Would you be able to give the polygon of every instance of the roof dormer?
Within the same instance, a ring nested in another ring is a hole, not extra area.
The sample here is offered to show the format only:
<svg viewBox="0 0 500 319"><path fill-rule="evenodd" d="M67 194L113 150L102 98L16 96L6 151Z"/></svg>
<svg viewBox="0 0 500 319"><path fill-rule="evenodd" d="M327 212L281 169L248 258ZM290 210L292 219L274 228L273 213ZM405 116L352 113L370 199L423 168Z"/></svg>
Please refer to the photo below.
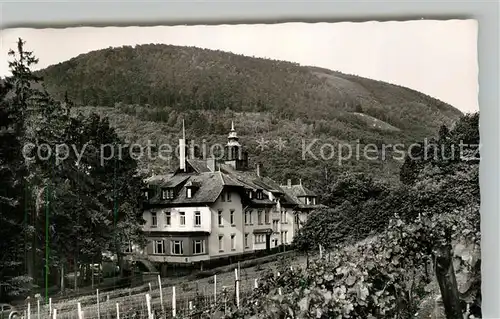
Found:
<svg viewBox="0 0 500 319"><path fill-rule="evenodd" d="M186 198L192 198L197 190L199 189L201 185L198 182L188 181L185 186L186 190Z"/></svg>

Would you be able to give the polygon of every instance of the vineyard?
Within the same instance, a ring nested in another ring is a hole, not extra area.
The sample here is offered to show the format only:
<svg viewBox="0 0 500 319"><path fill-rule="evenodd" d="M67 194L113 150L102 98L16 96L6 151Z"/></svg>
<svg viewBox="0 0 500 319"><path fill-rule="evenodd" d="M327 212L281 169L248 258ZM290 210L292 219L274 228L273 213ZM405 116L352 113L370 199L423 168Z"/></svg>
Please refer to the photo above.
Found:
<svg viewBox="0 0 500 319"><path fill-rule="evenodd" d="M418 314L422 301L435 291L435 287L442 285L436 275L439 271L439 260L430 256L440 256L439 252L448 249L454 256L452 266L461 296L462 308L467 318L473 318L479 306L479 210L476 205L446 214L438 215L423 213L414 221L406 222L398 216L394 218L385 232L353 245L344 246L312 258L307 266L303 258L284 258L261 271L242 269L239 274L230 273L182 284L176 287L160 287L159 283L151 284L151 289L147 293L133 294L128 290L115 291L111 297L100 295L98 304L96 295L73 300L61 301L48 307L43 305L41 318L56 312L57 318L159 318L239 318L410 318ZM449 235L450 242L444 245L442 239ZM38 317L37 311L32 308L31 316Z"/></svg>

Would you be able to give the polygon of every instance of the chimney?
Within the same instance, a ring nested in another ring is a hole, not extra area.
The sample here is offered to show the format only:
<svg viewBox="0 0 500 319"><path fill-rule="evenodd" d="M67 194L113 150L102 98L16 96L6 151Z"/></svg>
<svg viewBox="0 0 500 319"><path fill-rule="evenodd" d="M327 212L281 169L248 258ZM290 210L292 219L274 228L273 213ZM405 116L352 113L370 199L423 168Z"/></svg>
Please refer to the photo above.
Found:
<svg viewBox="0 0 500 319"><path fill-rule="evenodd" d="M257 163L256 166L256 172L257 176L259 176L260 178L261 174L262 165L261 163Z"/></svg>
<svg viewBox="0 0 500 319"><path fill-rule="evenodd" d="M183 124L182 131L183 135L181 139L179 139L179 167L181 171L185 172L186 170L185 164L186 160L186 145L185 134L184 121L183 119Z"/></svg>
<svg viewBox="0 0 500 319"><path fill-rule="evenodd" d="M288 178L287 183L288 188L291 188L292 184L291 179L289 179Z"/></svg>
<svg viewBox="0 0 500 319"><path fill-rule="evenodd" d="M212 157L207 159L207 166L211 172L215 172L216 168L216 161L214 157Z"/></svg>

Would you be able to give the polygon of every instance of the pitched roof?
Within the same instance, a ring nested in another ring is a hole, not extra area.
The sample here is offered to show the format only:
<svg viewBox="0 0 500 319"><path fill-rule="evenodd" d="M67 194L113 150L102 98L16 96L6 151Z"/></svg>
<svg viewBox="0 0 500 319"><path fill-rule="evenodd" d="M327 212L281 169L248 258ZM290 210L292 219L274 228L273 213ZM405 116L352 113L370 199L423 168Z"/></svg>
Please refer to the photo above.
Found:
<svg viewBox="0 0 500 319"><path fill-rule="evenodd" d="M314 193L302 185L292 185L291 187L280 185L270 178L259 176L252 171L245 171L235 170L232 166L225 164L220 164L220 170L213 172L207 167L207 162L203 160L188 159L187 162L196 171L193 173L186 173L178 172L174 174L154 176L146 180L147 183L163 187L177 187L183 185L176 197L172 200L160 200L158 195L151 199L150 202L160 204L188 204L201 203L206 204L215 202L225 186L239 187L254 190L264 190L276 194L281 195L281 204L285 206L292 205L301 208L308 208L319 207L319 205L306 205L298 198L302 196L316 196ZM277 202L267 199L261 199L253 198L248 200L252 205L263 206L275 205ZM197 189L193 192L191 198L187 198L186 186L197 185Z"/></svg>
<svg viewBox="0 0 500 319"><path fill-rule="evenodd" d="M306 196L315 196L317 195L302 185L300 184L298 185L291 185L290 187L286 185L281 187L285 192L286 196L290 198L294 203L298 205L299 208L309 208L322 207L322 205L307 205L302 202L299 198L299 197Z"/></svg>
<svg viewBox="0 0 500 319"><path fill-rule="evenodd" d="M187 175L175 175L169 174L171 175L155 175L145 180L146 184L162 187L175 187L179 185L189 178L189 176Z"/></svg>
<svg viewBox="0 0 500 319"><path fill-rule="evenodd" d="M301 184L297 185L291 185L290 187L286 185L284 187L282 184L281 188L286 191L287 191L291 194L296 197L311 196L316 196L316 194Z"/></svg>
<svg viewBox="0 0 500 319"><path fill-rule="evenodd" d="M185 182L179 190L177 196L171 200L164 200L160 199L159 194L150 199L150 203L155 204L196 204L206 204L215 202L222 191L224 186L243 187L243 185L234 180L232 177L222 172L216 171L218 172L205 172L197 174L177 174L172 176L166 182L162 179L158 178L153 181L155 185L163 187L174 187L179 185L185 181ZM195 185L198 187L192 192L192 197L188 198L187 195L186 188Z"/></svg>
<svg viewBox="0 0 500 319"><path fill-rule="evenodd" d="M207 163L205 160L195 159L187 159L186 161L196 172L201 173L207 172L211 172L207 165Z"/></svg>

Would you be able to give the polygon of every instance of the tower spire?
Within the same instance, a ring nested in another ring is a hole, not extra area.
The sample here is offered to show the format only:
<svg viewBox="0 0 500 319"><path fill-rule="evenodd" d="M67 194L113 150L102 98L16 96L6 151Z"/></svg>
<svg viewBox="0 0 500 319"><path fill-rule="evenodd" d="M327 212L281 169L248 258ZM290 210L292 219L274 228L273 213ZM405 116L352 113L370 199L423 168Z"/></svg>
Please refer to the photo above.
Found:
<svg viewBox="0 0 500 319"><path fill-rule="evenodd" d="M232 121L231 124L231 131L234 131L234 121Z"/></svg>

